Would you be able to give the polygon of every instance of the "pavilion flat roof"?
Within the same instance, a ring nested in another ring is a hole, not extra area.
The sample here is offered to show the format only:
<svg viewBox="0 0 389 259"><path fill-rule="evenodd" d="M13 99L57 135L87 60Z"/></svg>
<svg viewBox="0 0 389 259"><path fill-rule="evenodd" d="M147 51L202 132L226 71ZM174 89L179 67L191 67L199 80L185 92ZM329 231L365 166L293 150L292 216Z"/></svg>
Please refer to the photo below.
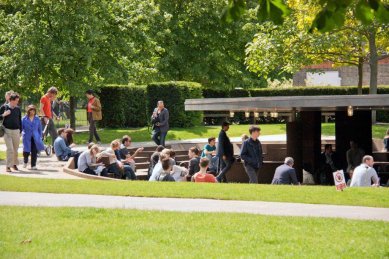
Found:
<svg viewBox="0 0 389 259"><path fill-rule="evenodd" d="M185 110L188 111L267 111L288 112L294 109L297 111L341 111L347 109L348 106L352 106L354 110L367 110L371 109L380 110L382 109L389 110L389 94L376 94L372 95L342 95L320 96L288 96L266 97L250 97L228 98L214 98L192 99L186 99L185 104Z"/></svg>

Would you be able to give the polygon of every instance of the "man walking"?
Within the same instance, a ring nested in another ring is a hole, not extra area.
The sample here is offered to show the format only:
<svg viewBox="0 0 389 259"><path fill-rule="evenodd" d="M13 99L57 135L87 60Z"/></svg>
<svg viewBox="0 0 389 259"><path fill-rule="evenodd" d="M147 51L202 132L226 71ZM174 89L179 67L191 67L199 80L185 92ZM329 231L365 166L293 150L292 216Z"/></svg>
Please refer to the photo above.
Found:
<svg viewBox="0 0 389 259"><path fill-rule="evenodd" d="M233 146L229 138L226 133L229 129L229 122L226 121L222 123L222 128L219 134L218 138L218 142L217 155L219 158L219 163L221 170L221 171L216 178L218 182L227 182L226 177L227 176L225 176L227 172L232 166L235 160L233 154Z"/></svg>
<svg viewBox="0 0 389 259"><path fill-rule="evenodd" d="M249 178L249 183L258 183L258 179L257 175L263 163L262 147L261 143L258 139L260 132L260 128L256 126L250 126L249 130L250 138L244 141L242 147L241 153L241 157L244 162L244 167L247 174Z"/></svg>
<svg viewBox="0 0 389 259"><path fill-rule="evenodd" d="M58 135L57 136L57 131L54 124L53 117L51 102L55 99L58 93L58 91L56 87L50 87L47 92L40 100L41 105L40 106L40 112L44 117L43 116L43 121L44 125L42 125L42 128L45 129L46 124L47 126L46 130L43 133L46 137L49 133L52 139L52 146L54 146L54 142L56 139Z"/></svg>
<svg viewBox="0 0 389 259"><path fill-rule="evenodd" d="M88 100L87 109L87 117L89 124L89 138L88 143L90 143L93 141L93 137L95 137L97 142L97 144L101 144L101 140L97 132L96 123L96 121L98 121L102 120L102 113L101 104L99 99L95 97L94 92L93 90L89 89L85 93Z"/></svg>
<svg viewBox="0 0 389 259"><path fill-rule="evenodd" d="M157 106L154 111L151 117L153 126L153 131L152 138L154 142L158 145L161 145L165 147L165 141L167 133L169 129L169 114L168 110L164 107L164 102L162 101L158 101Z"/></svg>

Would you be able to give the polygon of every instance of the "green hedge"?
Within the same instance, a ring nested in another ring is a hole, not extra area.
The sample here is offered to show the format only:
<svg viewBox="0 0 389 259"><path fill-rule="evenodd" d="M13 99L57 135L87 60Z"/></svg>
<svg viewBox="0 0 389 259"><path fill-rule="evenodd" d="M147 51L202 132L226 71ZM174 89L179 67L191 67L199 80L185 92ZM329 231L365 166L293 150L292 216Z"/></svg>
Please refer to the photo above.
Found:
<svg viewBox="0 0 389 259"><path fill-rule="evenodd" d="M279 88L251 89L249 94L253 97L268 96L304 96L327 95L352 95L357 94L357 87L348 87L343 86L339 87L299 87L283 88ZM389 94L389 86L379 86L378 89L378 94ZM363 94L369 94L369 87L363 87Z"/></svg>
<svg viewBox="0 0 389 259"><path fill-rule="evenodd" d="M196 98L216 98L270 96L294 96L299 95L303 96L314 95L336 95L357 94L357 87L300 87L286 88L244 89L222 90L207 88L202 89L200 84L191 82L163 82L161 83L152 83L146 86L133 86L113 85L102 87L99 95L102 103L103 111L103 119L99 126L112 128L125 127L142 127L147 125L150 121L150 116L158 100L163 100L170 113L170 118L169 122L171 127L190 127L202 124L202 112L185 112L184 103L185 99ZM377 121L389 122L389 111L377 111ZM249 123L252 119L244 118L244 113L236 113L233 120L237 123ZM209 117L205 119L206 124L218 124L226 118L221 117L215 118ZM379 94L389 94L389 86L381 86L377 89ZM218 112L210 111L203 114L215 114L219 113L224 114L229 111ZM368 87L363 87L364 94L368 94Z"/></svg>
<svg viewBox="0 0 389 259"><path fill-rule="evenodd" d="M102 106L103 114L103 119L100 123L100 126L113 128L126 127L142 127L146 125L148 117L146 111L147 107L146 102L147 95L146 94L146 86L134 86L112 85L101 88L100 94L99 94Z"/></svg>
<svg viewBox="0 0 389 259"><path fill-rule="evenodd" d="M202 112L186 112L184 104L185 99L194 99L203 97L201 85L197 83L192 82L174 81L169 82L165 82L151 83L147 87L148 113L150 116L156 105L159 100L163 100L166 108L169 110L169 123L170 127L189 127L201 124L202 120Z"/></svg>

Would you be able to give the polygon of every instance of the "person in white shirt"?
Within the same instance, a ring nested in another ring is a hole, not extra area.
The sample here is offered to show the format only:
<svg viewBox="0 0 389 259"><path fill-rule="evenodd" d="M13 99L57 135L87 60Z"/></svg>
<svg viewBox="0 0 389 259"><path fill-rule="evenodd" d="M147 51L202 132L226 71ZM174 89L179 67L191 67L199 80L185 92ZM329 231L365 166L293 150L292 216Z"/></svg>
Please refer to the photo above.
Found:
<svg viewBox="0 0 389 259"><path fill-rule="evenodd" d="M362 164L355 168L353 174L351 181L350 187L371 187L369 186L378 187L379 185L379 179L377 173L373 167L374 161L373 157L368 155L365 155L362 160Z"/></svg>
<svg viewBox="0 0 389 259"><path fill-rule="evenodd" d="M159 160L158 162L153 169L152 173L149 179L149 181L157 181L159 177L163 170L162 167L162 162L161 164L162 159L166 158L170 158L172 150L170 149L165 149L161 151ZM172 164L172 166L174 165L174 161L170 163Z"/></svg>

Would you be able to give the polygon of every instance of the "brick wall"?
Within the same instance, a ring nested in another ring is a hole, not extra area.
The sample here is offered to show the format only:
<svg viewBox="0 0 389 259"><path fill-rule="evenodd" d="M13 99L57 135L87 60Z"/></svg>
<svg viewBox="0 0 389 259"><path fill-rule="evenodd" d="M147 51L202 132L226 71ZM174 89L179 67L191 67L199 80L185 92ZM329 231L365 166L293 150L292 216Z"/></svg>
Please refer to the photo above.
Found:
<svg viewBox="0 0 389 259"><path fill-rule="evenodd" d="M323 63L323 64L307 67L301 70L294 74L293 79L293 86L306 86L305 79L306 81L306 72L321 71L339 71L339 75L341 78L341 86L356 86L358 83L358 70L356 66L352 66L336 67L334 68L327 63ZM389 85L389 59L386 59L379 62L378 69L378 85ZM363 85L369 85L370 77L370 68L368 64L365 64L363 70Z"/></svg>

